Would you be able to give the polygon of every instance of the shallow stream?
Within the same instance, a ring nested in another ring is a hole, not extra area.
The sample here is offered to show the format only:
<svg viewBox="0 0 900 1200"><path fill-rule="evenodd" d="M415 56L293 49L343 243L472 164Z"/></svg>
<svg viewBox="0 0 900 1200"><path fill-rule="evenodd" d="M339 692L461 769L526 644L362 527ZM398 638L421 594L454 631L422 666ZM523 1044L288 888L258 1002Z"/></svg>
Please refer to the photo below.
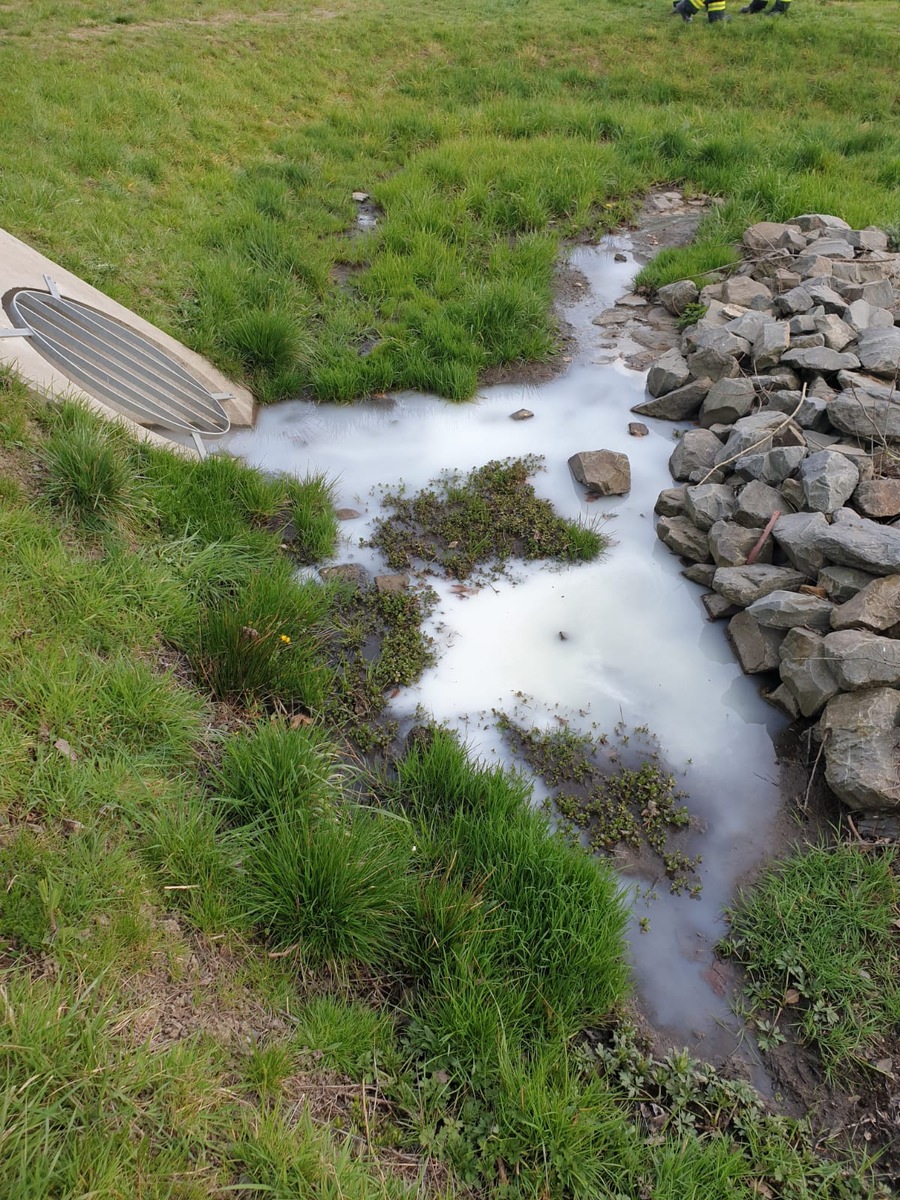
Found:
<svg viewBox="0 0 900 1200"><path fill-rule="evenodd" d="M548 727L561 715L587 732L649 726L705 829L691 835L688 852L702 854L700 899L669 895L666 878L623 879L629 884L655 885L656 900L635 896L630 950L640 1007L664 1038L711 1058L727 1056L743 1036L714 965L713 946L725 930L722 915L742 877L760 861L771 841L780 802L773 738L785 724L736 665L720 624L708 624L699 601L701 589L680 577L680 564L655 537L652 506L660 489L671 485L666 463L674 445L672 424L648 421L649 436L629 437L630 407L644 397L644 374L624 368L621 352L598 347L615 334L590 323L627 291L636 268L628 239L621 236L573 252L570 262L589 282L582 299L563 312L578 337L568 372L542 385L486 387L471 404L459 405L416 394L398 394L391 405L340 407L291 402L261 410L255 429L231 436L228 451L269 471L321 472L335 481L337 502L363 514L343 523L336 562L359 562L376 573L386 570L374 551L362 545L380 511L381 488L419 490L449 467L465 472L492 459L538 454L546 461L532 483L565 517L600 520L613 545L598 562L570 567L529 564L467 596L451 591L452 581L430 580L441 599L429 621L439 658L421 681L392 700L393 715L410 719L420 708L461 731L475 756L511 763L510 753L490 714L494 708L521 714L533 725ZM632 491L626 496L588 503L566 464L573 452L599 449L623 451L631 460ZM511 421L510 414L523 406L533 411L533 420Z"/></svg>

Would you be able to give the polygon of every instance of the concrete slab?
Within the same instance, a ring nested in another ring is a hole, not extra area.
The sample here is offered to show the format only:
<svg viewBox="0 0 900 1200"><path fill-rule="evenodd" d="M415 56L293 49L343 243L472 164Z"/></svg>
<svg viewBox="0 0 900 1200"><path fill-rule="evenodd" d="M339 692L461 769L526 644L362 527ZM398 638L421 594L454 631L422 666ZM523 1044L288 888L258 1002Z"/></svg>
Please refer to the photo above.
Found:
<svg viewBox="0 0 900 1200"><path fill-rule="evenodd" d="M220 401L234 429L253 425L255 401L248 389L230 380L209 361L4 230L0 230L0 292L4 305L0 312L0 363L14 368L31 387L50 398L75 397L104 417L124 424L139 439L191 454L196 454L185 435L171 434L139 424L83 390L44 357L28 337L2 335L3 331L15 328L4 306L9 292L24 288L46 291L45 275L53 279L63 297L82 302L125 324L158 346L178 361L212 393L230 393L231 398Z"/></svg>

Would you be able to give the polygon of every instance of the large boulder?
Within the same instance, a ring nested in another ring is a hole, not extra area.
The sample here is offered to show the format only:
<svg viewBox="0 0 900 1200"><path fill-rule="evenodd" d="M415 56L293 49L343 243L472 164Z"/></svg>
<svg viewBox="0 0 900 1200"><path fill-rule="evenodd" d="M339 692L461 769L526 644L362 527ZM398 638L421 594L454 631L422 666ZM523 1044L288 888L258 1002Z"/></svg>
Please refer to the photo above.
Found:
<svg viewBox="0 0 900 1200"><path fill-rule="evenodd" d="M763 626L783 630L802 627L824 632L829 630L833 605L830 601L805 593L778 590L762 597L749 606L747 612Z"/></svg>
<svg viewBox="0 0 900 1200"><path fill-rule="evenodd" d="M846 691L882 686L897 687L900 683L900 641L879 636L866 630L849 629L830 633L824 638L823 648L829 667L840 689Z"/></svg>
<svg viewBox="0 0 900 1200"><path fill-rule="evenodd" d="M591 492L600 496L626 494L631 488L630 464L627 455L609 450L601 450L590 452L579 452L568 459L570 468L575 478Z"/></svg>
<svg viewBox="0 0 900 1200"><path fill-rule="evenodd" d="M799 513L783 514L776 522L773 531L773 536L795 569L801 572L808 579L815 579L819 572L826 565L826 557L819 545L819 539L830 529L823 513Z"/></svg>
<svg viewBox="0 0 900 1200"><path fill-rule="evenodd" d="M865 517L857 520L842 520L816 533L816 547L827 559L836 564L858 568L880 576L900 573L900 529L881 525Z"/></svg>
<svg viewBox="0 0 900 1200"><path fill-rule="evenodd" d="M669 469L674 479L680 482L697 481L714 466L717 455L722 447L718 438L708 430L700 429L693 429L686 431L679 440L669 460Z"/></svg>
<svg viewBox="0 0 900 1200"><path fill-rule="evenodd" d="M746 608L756 600L776 590L795 590L806 582L806 577L799 572L787 568L761 564L754 564L731 567L721 567L716 570L712 582L712 588L731 602Z"/></svg>
<svg viewBox="0 0 900 1200"><path fill-rule="evenodd" d="M837 696L829 701L819 726L824 742L827 782L836 795L851 808L866 812L900 809L900 691L892 688L873 688Z"/></svg>
<svg viewBox="0 0 900 1200"><path fill-rule="evenodd" d="M859 469L844 455L828 450L824 450L808 456L801 464L799 472L807 507L811 510L829 514L842 507L855 491L859 481Z"/></svg>
<svg viewBox="0 0 900 1200"><path fill-rule="evenodd" d="M900 625L900 574L875 579L865 585L850 598L833 610L831 617L831 626L833 630L865 629L880 633Z"/></svg>
<svg viewBox="0 0 900 1200"><path fill-rule="evenodd" d="M807 717L814 716L840 691L824 657L822 636L808 629L798 627L788 631L780 647L780 675L784 685L793 697L801 714Z"/></svg>
<svg viewBox="0 0 900 1200"><path fill-rule="evenodd" d="M785 635L783 631L763 627L745 611L733 617L728 624L726 633L742 671L747 674L756 674L779 669L779 649Z"/></svg>
<svg viewBox="0 0 900 1200"><path fill-rule="evenodd" d="M691 372L686 361L677 349L672 348L662 355L650 369L647 379L647 389L651 396L660 397L681 387L687 383L691 377Z"/></svg>
<svg viewBox="0 0 900 1200"><path fill-rule="evenodd" d="M657 526L657 536L673 553L687 560L700 563L708 562L710 556L708 534L695 526L690 520L683 516L660 517Z"/></svg>

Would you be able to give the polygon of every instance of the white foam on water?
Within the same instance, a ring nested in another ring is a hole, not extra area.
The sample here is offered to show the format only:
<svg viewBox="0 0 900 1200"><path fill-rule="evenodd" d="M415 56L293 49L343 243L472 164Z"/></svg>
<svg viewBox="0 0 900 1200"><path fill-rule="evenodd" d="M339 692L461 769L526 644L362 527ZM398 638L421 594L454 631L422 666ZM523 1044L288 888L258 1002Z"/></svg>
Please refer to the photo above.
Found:
<svg viewBox="0 0 900 1200"><path fill-rule="evenodd" d="M711 1036L730 1019L727 1001L717 996L706 979L715 941L724 931L721 913L741 876L761 858L780 801L772 736L784 722L758 695L753 680L742 676L725 641L723 626L706 623L697 587L681 578L679 562L657 541L652 510L658 491L672 483L666 465L674 445L672 424L648 421L649 436L629 437L630 407L644 397L644 375L602 359L598 343L612 336L589 321L628 289L635 263L614 263L611 253L628 248L627 238L575 252L573 262L591 281L584 298L566 314L580 335L574 362L565 375L538 387L500 386L485 389L473 403L458 405L427 396L402 393L389 408L368 404L342 407L293 402L261 410L256 428L228 438L229 451L268 471L321 472L335 481L337 504L358 509L361 517L342 523L337 562L357 562L377 572L385 569L376 551L362 545L380 512L380 488L419 490L448 468L465 472L492 459L540 453L546 464L532 482L564 517L599 521L613 544L600 561L581 565L529 564L463 598L444 580L432 580L440 599L428 627L437 644L438 663L393 701L393 714L407 718L421 708L464 735L474 754L492 760L511 761L490 712L524 703L538 726L562 713L583 729L647 726L657 735L665 762L683 774L690 809L708 826L690 849L703 854L701 899L668 896L665 878L655 884L660 899L636 910L631 955L643 1007L654 1022L691 1041ZM627 496L589 503L567 466L572 453L600 449L623 451L631 461L632 489ZM532 420L510 421L510 414L523 406L535 412ZM637 934L637 915L649 915L650 932Z"/></svg>

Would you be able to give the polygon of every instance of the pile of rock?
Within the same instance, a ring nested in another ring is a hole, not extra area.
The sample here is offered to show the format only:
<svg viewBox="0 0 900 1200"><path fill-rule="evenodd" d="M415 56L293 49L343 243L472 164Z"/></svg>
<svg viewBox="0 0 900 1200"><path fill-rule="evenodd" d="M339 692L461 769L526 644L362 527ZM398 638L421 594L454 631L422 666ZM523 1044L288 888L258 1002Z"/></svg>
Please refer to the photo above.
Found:
<svg viewBox="0 0 900 1200"><path fill-rule="evenodd" d="M679 487L664 489L657 500L658 536L673 552L690 561L686 576L712 590L703 598L711 618L729 618L728 634L741 666L748 673L773 673L769 698L794 717L819 718L828 783L840 798L859 811L900 810L900 410L900 254L889 252L887 235L878 229L854 230L834 216L808 214L783 224L765 222L748 228L743 239L747 259L731 278L701 290L687 280L659 289L659 299L672 314L684 314L690 304L707 306L701 318L683 330L680 346L664 353L648 373L649 400L633 410L645 416L697 423L679 439L669 464Z"/></svg>

